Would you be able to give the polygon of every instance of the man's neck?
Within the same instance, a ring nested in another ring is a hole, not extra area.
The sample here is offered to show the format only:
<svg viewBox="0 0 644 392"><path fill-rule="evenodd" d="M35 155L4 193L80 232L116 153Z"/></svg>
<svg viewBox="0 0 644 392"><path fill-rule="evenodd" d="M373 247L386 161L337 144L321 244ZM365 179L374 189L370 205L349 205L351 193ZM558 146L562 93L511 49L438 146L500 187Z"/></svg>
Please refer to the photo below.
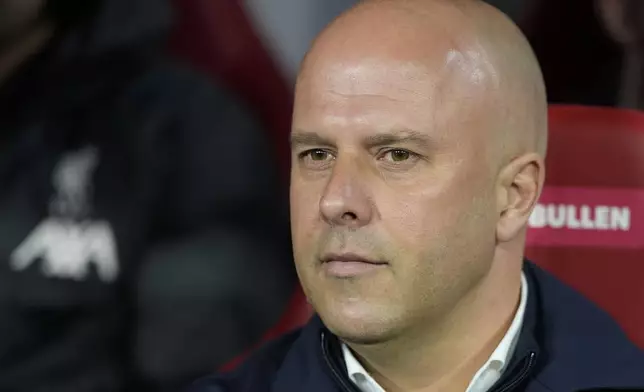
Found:
<svg viewBox="0 0 644 392"><path fill-rule="evenodd" d="M517 266L508 263L504 265L497 263L486 277L468 293L440 323L435 323L418 335L380 345L366 346L349 345L357 353L363 365L380 385L389 392L412 390L417 391L451 391L464 391L479 368L483 366L505 335L514 317L520 299L521 285L521 263L514 262Z"/></svg>
<svg viewBox="0 0 644 392"><path fill-rule="evenodd" d="M26 33L13 44L8 47L0 53L0 86L31 56L39 51L48 41L52 37L54 30L53 24L46 22L42 22Z"/></svg>

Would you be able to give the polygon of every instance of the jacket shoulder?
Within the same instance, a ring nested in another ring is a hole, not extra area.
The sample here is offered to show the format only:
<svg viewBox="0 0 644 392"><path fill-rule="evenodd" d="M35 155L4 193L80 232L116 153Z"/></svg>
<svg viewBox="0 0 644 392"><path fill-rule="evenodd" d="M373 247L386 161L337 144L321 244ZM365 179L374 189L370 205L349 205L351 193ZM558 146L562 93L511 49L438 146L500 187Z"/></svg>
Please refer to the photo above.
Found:
<svg viewBox="0 0 644 392"><path fill-rule="evenodd" d="M599 388L639 388L644 391L644 352L629 339L621 327L608 313L578 291L566 285L556 277L534 265L529 265L528 268L535 284L531 288L534 298L538 298L540 313L537 331L541 341L542 355L545 362L536 378L544 385L554 391L565 390L591 390Z"/></svg>

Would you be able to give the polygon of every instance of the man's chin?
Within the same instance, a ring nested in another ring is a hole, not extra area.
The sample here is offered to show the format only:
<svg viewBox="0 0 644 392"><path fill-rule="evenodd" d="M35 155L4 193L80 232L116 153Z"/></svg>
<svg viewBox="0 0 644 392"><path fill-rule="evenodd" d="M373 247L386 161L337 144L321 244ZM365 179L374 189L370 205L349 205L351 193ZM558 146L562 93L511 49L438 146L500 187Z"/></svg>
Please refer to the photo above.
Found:
<svg viewBox="0 0 644 392"><path fill-rule="evenodd" d="M334 333L341 341L345 343L350 345L363 346L374 346L380 344L386 343L390 340L386 334L371 333L355 334L357 333L348 334L350 333L342 334Z"/></svg>
<svg viewBox="0 0 644 392"><path fill-rule="evenodd" d="M329 330L343 341L350 344L363 345L373 345L386 342L395 337L395 326L379 317L364 317L359 318L351 317L345 317L336 314L327 318L322 317L323 322Z"/></svg>

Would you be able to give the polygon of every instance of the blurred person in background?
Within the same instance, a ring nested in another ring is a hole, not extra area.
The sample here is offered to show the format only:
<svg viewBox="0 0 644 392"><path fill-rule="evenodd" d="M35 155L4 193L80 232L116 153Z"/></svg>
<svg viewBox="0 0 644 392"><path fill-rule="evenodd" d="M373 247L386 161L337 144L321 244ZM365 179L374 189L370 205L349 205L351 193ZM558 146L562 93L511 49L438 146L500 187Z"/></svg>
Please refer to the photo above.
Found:
<svg viewBox="0 0 644 392"><path fill-rule="evenodd" d="M640 0L596 0L596 7L605 28L609 34L623 49L622 81L619 94L618 106L633 109L644 109L644 2Z"/></svg>
<svg viewBox="0 0 644 392"><path fill-rule="evenodd" d="M622 0L605 0L608 4L600 4L600 0L595 1L581 0L528 0L525 14L519 21L520 26L528 38L536 54L543 71L550 103L616 107L622 104L623 71L626 67L623 50L611 35L606 27L606 18L602 16L603 10L611 7ZM641 0L634 0L631 5L641 4ZM611 17L620 23L623 19Z"/></svg>
<svg viewBox="0 0 644 392"><path fill-rule="evenodd" d="M517 21L534 48L542 68L549 95L549 102L554 103L633 108L644 108L644 3L640 0L569 0L565 1L551 0L523 0L526 4L523 16ZM503 0L490 0L496 3Z"/></svg>
<svg viewBox="0 0 644 392"><path fill-rule="evenodd" d="M211 371L250 346L277 320L294 287L287 217L269 145L247 109L229 92L166 59L163 42L171 24L171 9L163 0L0 0L0 331L0 391L76 391L175 390L199 374Z"/></svg>

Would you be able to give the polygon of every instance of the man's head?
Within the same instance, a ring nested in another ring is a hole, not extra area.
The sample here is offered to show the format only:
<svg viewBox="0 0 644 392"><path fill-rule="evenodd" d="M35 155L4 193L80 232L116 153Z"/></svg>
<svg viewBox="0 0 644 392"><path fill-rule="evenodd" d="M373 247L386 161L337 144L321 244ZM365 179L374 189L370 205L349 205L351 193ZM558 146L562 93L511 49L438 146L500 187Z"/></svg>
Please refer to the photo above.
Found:
<svg viewBox="0 0 644 392"><path fill-rule="evenodd" d="M545 94L540 71L527 42L510 21L488 5L476 1L438 0L365 1L336 19L317 39L304 62L297 82L292 134L291 208L294 254L300 279L311 302L327 326L345 340L357 343L375 343L390 340L417 326L442 317L497 265L518 271L521 263L526 223L543 184L547 121Z"/></svg>

